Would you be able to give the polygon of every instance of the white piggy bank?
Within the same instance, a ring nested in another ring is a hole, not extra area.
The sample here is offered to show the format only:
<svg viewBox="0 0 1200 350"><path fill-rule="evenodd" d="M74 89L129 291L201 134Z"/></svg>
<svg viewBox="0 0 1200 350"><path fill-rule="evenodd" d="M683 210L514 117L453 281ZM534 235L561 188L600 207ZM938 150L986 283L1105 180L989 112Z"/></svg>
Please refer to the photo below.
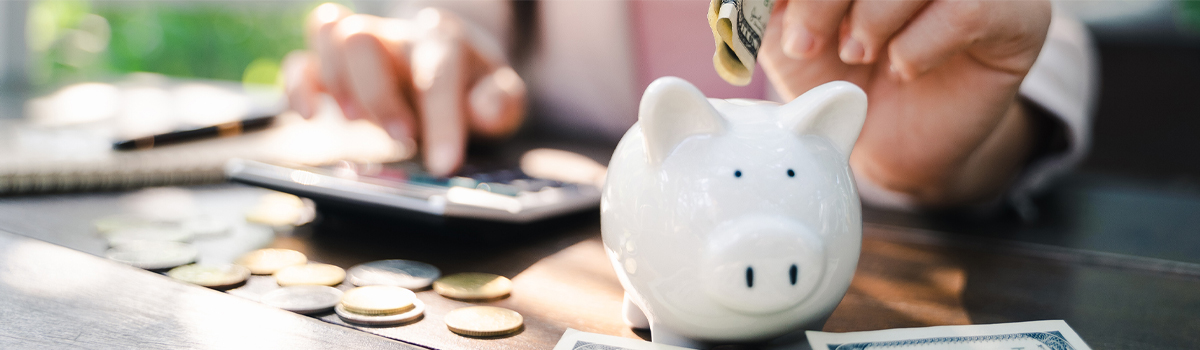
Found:
<svg viewBox="0 0 1200 350"><path fill-rule="evenodd" d="M861 246L861 208L848 159L866 117L867 101L863 90L848 82L831 82L815 88L785 105L763 101L706 99L698 89L680 78L664 77L650 84L641 101L638 122L623 136L611 160L601 203L603 243L625 290L625 321L636 328L650 328L653 342L699 348L714 344L768 341L796 331L820 329L847 290L856 267Z"/></svg>

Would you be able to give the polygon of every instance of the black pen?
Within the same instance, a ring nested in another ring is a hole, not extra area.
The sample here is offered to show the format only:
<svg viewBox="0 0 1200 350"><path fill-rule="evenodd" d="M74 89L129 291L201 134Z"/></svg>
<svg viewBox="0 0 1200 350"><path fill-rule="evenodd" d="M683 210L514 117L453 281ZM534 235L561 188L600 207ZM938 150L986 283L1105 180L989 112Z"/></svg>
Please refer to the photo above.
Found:
<svg viewBox="0 0 1200 350"><path fill-rule="evenodd" d="M238 135L246 132L267 128L274 120L276 116L262 116L210 126L192 129L176 131L116 142L112 145L115 150L133 150L148 149L165 145L195 140Z"/></svg>

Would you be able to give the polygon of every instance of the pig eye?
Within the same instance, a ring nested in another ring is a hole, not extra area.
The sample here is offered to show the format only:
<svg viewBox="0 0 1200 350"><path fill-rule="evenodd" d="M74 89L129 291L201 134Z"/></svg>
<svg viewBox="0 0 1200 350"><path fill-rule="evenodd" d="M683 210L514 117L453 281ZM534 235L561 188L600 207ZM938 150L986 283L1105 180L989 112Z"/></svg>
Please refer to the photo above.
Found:
<svg viewBox="0 0 1200 350"><path fill-rule="evenodd" d="M746 272L746 281L748 288L752 288L753 287L753 283L754 275L752 267L747 267Z"/></svg>
<svg viewBox="0 0 1200 350"><path fill-rule="evenodd" d="M742 176L742 172L739 170L735 170L734 175L736 178L740 178Z"/></svg>
<svg viewBox="0 0 1200 350"><path fill-rule="evenodd" d="M789 270L789 276L791 284L794 285L797 283L798 272L798 268L796 264L792 264Z"/></svg>
<svg viewBox="0 0 1200 350"><path fill-rule="evenodd" d="M787 172L788 177L794 177L795 175L795 171L794 173L793 169L788 169Z"/></svg>

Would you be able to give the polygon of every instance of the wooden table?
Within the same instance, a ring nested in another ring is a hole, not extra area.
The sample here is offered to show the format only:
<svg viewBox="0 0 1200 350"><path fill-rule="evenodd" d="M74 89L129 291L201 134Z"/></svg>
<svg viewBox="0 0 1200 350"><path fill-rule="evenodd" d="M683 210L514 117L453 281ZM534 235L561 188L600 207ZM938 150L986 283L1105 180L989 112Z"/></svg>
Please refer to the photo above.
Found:
<svg viewBox="0 0 1200 350"><path fill-rule="evenodd" d="M252 300L275 286L269 277L255 277L244 286L226 293L189 285L99 258L105 243L92 233L92 220L123 211L122 193L0 198L0 230L28 237L0 234L0 348L227 348L231 347L296 348L551 349L566 328L644 339L650 334L630 330L619 320L622 290L602 249L597 216L585 215L551 225L534 227L519 237L485 242L436 237L437 233L378 217L326 211L317 222L271 238L268 246L300 250L313 260L345 267L377 259L400 258L430 262L448 273L475 271L496 273L512 278L516 287L509 298L483 303L517 310L526 317L526 328L516 335L491 339L464 338L449 332L441 321L446 312L469 303L445 299L428 290L417 294L428 305L424 319L401 327L362 327L346 325L333 313L308 317L273 309ZM1002 237L939 232L916 225L899 225L887 214L868 212L861 260L849 292L824 327L828 331L854 331L901 327L1064 319L1094 348L1189 349L1200 343L1200 263L1009 239ZM264 191L235 184L192 188L203 210L235 216L253 203ZM246 247L233 243L202 244L202 259L221 260Z"/></svg>

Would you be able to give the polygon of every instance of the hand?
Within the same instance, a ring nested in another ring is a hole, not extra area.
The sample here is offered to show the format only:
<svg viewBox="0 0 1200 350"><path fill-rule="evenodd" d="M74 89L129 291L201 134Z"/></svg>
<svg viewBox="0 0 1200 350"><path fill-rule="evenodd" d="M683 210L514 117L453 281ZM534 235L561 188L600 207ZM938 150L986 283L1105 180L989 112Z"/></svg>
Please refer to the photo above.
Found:
<svg viewBox="0 0 1200 350"><path fill-rule="evenodd" d="M1037 57L1047 34L1051 13L1048 1L924 0L864 1L860 0L786 0L777 4L767 28L759 58L770 80L784 99L791 99L817 85L834 80L846 80L858 84L868 93L869 105L867 121L850 159L854 171L884 188L910 195L923 205L953 205L990 200L1007 188L1032 151L1038 127L1017 97L1018 88Z"/></svg>
<svg viewBox="0 0 1200 350"><path fill-rule="evenodd" d="M290 53L283 63L290 106L307 119L317 108L319 93L326 93L334 98L348 119L367 119L379 125L396 139L414 146L419 140L427 170L434 175L445 176L452 174L462 163L468 137L503 138L515 131L524 117L526 88L523 81L508 64L501 46L495 39L472 27L450 12L429 8L420 11L414 20L389 19L355 14L341 5L327 3L316 8L309 16L306 30L309 50Z"/></svg>

